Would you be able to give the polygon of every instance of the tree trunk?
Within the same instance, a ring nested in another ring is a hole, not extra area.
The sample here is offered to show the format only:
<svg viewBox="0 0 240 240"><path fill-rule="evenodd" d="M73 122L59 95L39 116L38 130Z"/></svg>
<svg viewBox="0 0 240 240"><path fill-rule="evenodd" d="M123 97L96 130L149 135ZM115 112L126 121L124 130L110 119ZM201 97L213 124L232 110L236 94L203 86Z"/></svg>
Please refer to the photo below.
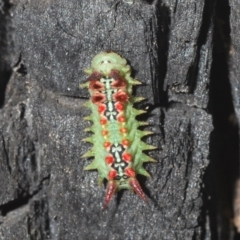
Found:
<svg viewBox="0 0 240 240"><path fill-rule="evenodd" d="M195 0L87 0L44 0L40 1L18 0L0 0L0 145L0 180L2 184L0 198L1 221L0 232L0 239L125 239L169 239L194 240L237 239L238 235L234 229L232 221L234 215L232 208L234 185L239 173L239 136L238 123L240 118L239 101L239 75L238 62L240 51L238 44L240 36L238 25L239 1ZM137 107L148 111L146 119L151 124L147 129L153 131L154 135L144 140L159 149L148 154L158 161L145 166L152 175L152 179L138 178L148 198L148 205L130 191L122 191L117 194L107 209L103 211L102 207L105 185L97 186L98 172L87 172L82 169L91 161L80 158L92 145L80 141L89 134L82 131L90 124L83 118L91 113L82 105L89 97L87 90L78 87L87 77L83 70L89 67L92 59L97 53L112 50L127 59L133 70L132 76L144 84L135 89L134 95L144 97L148 100ZM232 47L230 39L230 26L232 30ZM230 15L229 3L233 7Z"/></svg>

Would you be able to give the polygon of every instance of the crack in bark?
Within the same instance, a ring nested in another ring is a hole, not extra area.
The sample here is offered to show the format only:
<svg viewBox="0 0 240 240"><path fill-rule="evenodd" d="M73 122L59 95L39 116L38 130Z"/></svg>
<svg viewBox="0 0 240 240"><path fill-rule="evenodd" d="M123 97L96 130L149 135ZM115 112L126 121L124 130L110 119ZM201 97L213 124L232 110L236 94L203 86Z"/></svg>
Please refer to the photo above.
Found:
<svg viewBox="0 0 240 240"><path fill-rule="evenodd" d="M11 212L15 211L20 208L28 204L29 204L30 200L31 200L38 195L46 188L45 185L48 186L49 184L50 179L50 175L48 175L41 180L40 183L35 191L31 194L29 194L23 197L20 194L18 198L17 198L1 205L0 204L0 208L1 216L6 216Z"/></svg>
<svg viewBox="0 0 240 240"><path fill-rule="evenodd" d="M9 159L8 150L7 151L5 140L3 135L1 133L2 140L2 144L4 153L6 157L6 164L9 172L11 175L12 170Z"/></svg>

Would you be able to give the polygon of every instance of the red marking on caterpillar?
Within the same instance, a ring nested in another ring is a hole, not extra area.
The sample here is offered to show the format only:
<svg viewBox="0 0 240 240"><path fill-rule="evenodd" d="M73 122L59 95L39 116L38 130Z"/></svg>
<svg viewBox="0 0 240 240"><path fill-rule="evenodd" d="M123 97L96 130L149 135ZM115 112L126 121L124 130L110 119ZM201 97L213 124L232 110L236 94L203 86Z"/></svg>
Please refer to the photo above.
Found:
<svg viewBox="0 0 240 240"><path fill-rule="evenodd" d="M105 148L109 148L111 145L111 143L109 142L105 142L104 145Z"/></svg>
<svg viewBox="0 0 240 240"><path fill-rule="evenodd" d="M129 140L125 139L122 141L122 143L125 147L129 146L130 143Z"/></svg>
<svg viewBox="0 0 240 240"><path fill-rule="evenodd" d="M99 105L98 108L99 113L101 113L105 111L106 110L106 106L103 104L101 105Z"/></svg>
<svg viewBox="0 0 240 240"><path fill-rule="evenodd" d="M103 136L105 136L109 133L108 132L107 130L103 130L102 132Z"/></svg>
<svg viewBox="0 0 240 240"><path fill-rule="evenodd" d="M118 101L115 105L116 109L119 111L123 111L124 110L124 106L120 103Z"/></svg>
<svg viewBox="0 0 240 240"><path fill-rule="evenodd" d="M119 74L119 71L115 70L111 70L111 73L110 71L109 77L113 78L115 80L112 84L113 87L116 88L123 88L125 89L127 85L127 83L125 79Z"/></svg>
<svg viewBox="0 0 240 240"><path fill-rule="evenodd" d="M132 159L132 155L129 153L126 152L122 154L122 156L125 161L130 162Z"/></svg>
<svg viewBox="0 0 240 240"><path fill-rule="evenodd" d="M120 91L118 92L117 93L113 95L114 100L117 102L119 102L124 103L128 101L129 97L126 93L127 92Z"/></svg>
<svg viewBox="0 0 240 240"><path fill-rule="evenodd" d="M117 172L115 170L111 170L109 173L108 178L109 176L109 180L115 180L113 179L117 176Z"/></svg>
<svg viewBox="0 0 240 240"><path fill-rule="evenodd" d="M106 100L106 96L105 95L100 93L96 93L96 94L92 96L92 101L94 104L98 104L104 102ZM103 105L102 106L103 108Z"/></svg>
<svg viewBox="0 0 240 240"><path fill-rule="evenodd" d="M126 121L124 116L119 116L117 119L119 122L124 123Z"/></svg>
<svg viewBox="0 0 240 240"><path fill-rule="evenodd" d="M107 164L111 164L115 161L114 160L113 156L107 156L105 159L105 160Z"/></svg>
<svg viewBox="0 0 240 240"><path fill-rule="evenodd" d="M125 128L121 128L120 131L122 133L127 133L127 129Z"/></svg>
<svg viewBox="0 0 240 240"><path fill-rule="evenodd" d="M89 82L94 81L95 81L99 80L102 76L102 74L98 72L93 72L87 79L87 81L91 81Z"/></svg>
<svg viewBox="0 0 240 240"><path fill-rule="evenodd" d="M100 121L101 125L105 125L107 123L107 119L102 118Z"/></svg>
<svg viewBox="0 0 240 240"><path fill-rule="evenodd" d="M136 173L135 175L135 171L131 168L127 168L125 171L126 175L130 177L135 177Z"/></svg>
<svg viewBox="0 0 240 240"><path fill-rule="evenodd" d="M104 90L104 86L105 87L103 83L99 82L99 80L93 80L95 81L91 81L89 85L89 89L99 91Z"/></svg>

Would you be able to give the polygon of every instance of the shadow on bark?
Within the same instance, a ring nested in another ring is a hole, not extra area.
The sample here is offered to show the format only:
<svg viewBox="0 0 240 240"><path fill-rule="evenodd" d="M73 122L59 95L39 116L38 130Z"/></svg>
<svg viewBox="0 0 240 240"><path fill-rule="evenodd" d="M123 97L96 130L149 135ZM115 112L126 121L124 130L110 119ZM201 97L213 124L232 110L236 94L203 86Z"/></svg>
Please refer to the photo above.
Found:
<svg viewBox="0 0 240 240"><path fill-rule="evenodd" d="M211 231L211 240L226 239L240 239L239 236L233 228L232 222L233 216L233 211L232 207L235 182L239 174L239 137L238 133L239 129L234 111L233 101L229 76L229 50L231 42L230 35L230 25L229 21L230 9L228 0L216 1L216 11L214 21L213 46L213 60L211 74L209 104L208 108L213 117L214 130L211 134L210 143L210 163L207 169L204 179L204 184L206 188L204 195L204 199L206 208L204 209L205 213L209 214L210 227Z"/></svg>

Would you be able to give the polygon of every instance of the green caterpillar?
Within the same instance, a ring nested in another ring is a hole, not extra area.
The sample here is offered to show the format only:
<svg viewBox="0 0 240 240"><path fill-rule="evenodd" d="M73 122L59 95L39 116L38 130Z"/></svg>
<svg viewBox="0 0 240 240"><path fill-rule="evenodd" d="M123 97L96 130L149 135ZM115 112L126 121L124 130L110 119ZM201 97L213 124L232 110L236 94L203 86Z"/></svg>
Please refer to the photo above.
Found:
<svg viewBox="0 0 240 240"><path fill-rule="evenodd" d="M141 141L141 137L152 134L152 132L138 130L139 126L149 125L145 122L140 122L136 120L136 116L146 112L143 110L138 110L133 107L133 104L143 100L143 98L137 98L132 96L132 86L142 84L130 76L131 69L126 60L114 52L102 52L93 58L90 69L86 69L85 72L90 75L85 83L79 86L89 88L91 99L84 105L92 110L92 114L84 119L94 122L92 126L85 131L92 131L93 135L83 140L93 144L93 148L83 155L83 157L93 157L94 159L90 165L86 166L84 170L98 170L99 174L100 182L107 178L108 182L104 202L104 209L108 205L116 191L123 189L129 189L137 193L145 202L147 199L139 183L136 178L136 174L140 174L149 177L149 173L143 168L143 163L156 161L143 153L143 151L156 149L156 148Z"/></svg>

